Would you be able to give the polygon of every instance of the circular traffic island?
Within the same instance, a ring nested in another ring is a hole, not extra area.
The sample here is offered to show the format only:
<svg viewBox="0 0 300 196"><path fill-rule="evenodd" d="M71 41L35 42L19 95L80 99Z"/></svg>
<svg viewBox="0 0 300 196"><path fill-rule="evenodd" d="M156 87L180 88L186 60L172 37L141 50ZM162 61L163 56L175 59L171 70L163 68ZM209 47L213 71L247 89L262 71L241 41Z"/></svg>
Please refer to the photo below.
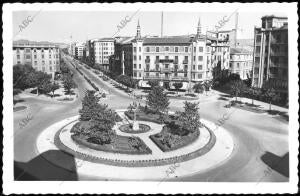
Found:
<svg viewBox="0 0 300 196"><path fill-rule="evenodd" d="M127 133L120 130L129 126L128 130L130 131L130 122L122 127L120 122L113 127L111 135L104 133L91 133L92 122L79 121L77 116L60 121L42 132L37 141L37 148L40 154L46 154L44 152L55 149L63 151L75 158L76 166L74 169L81 179L105 179L118 180L122 179L131 180L158 180L189 175L205 171L210 168L215 167L229 158L234 148L233 140L228 132L220 126L216 132L214 123L202 119L200 123L204 124L197 131L186 134L179 135L172 138L176 132L164 124L145 121L139 121L140 124L147 125L151 131L138 134L133 137L132 133ZM63 160L55 159L45 156L47 160L57 166L64 168L69 168ZM176 165L176 174L167 172L172 165ZM125 116L123 111L118 111L121 117ZM77 133L81 129L80 134ZM170 132L173 136L169 136Z"/></svg>
<svg viewBox="0 0 300 196"><path fill-rule="evenodd" d="M138 125L139 129L135 130L133 129L133 125L131 124L125 124L120 126L119 129L121 131L125 133L136 134L142 133L146 133L146 132L150 131L151 127L148 125L139 123Z"/></svg>

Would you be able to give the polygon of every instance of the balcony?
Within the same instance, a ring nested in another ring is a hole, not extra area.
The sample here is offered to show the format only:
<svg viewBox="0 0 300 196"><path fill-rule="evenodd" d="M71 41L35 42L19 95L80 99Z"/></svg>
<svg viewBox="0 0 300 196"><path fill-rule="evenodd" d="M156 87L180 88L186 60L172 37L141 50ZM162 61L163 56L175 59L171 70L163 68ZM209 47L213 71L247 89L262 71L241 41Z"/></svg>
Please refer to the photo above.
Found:
<svg viewBox="0 0 300 196"><path fill-rule="evenodd" d="M183 63L184 64L188 64L188 60L183 60L182 64Z"/></svg>
<svg viewBox="0 0 300 196"><path fill-rule="evenodd" d="M172 59L159 59L159 63L172 63L175 61Z"/></svg>
<svg viewBox="0 0 300 196"><path fill-rule="evenodd" d="M160 69L144 69L145 72L160 72Z"/></svg>
<svg viewBox="0 0 300 196"><path fill-rule="evenodd" d="M143 79L145 79L148 80L146 79L151 80L160 80L164 77L159 76L151 75L147 76L144 76Z"/></svg>
<svg viewBox="0 0 300 196"><path fill-rule="evenodd" d="M173 75L172 80L179 81L188 81L188 78L187 77L179 76L174 76Z"/></svg>
<svg viewBox="0 0 300 196"><path fill-rule="evenodd" d="M173 72L175 70L172 68L161 68L161 72Z"/></svg>
<svg viewBox="0 0 300 196"><path fill-rule="evenodd" d="M173 64L174 62L174 64L178 64L178 60L174 60Z"/></svg>

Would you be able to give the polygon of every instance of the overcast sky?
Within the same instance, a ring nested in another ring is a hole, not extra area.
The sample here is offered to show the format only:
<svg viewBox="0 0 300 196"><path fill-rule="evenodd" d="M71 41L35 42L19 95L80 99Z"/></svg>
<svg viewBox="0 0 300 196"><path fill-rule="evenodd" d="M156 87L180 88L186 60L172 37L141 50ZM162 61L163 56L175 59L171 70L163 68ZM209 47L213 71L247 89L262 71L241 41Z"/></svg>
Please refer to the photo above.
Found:
<svg viewBox="0 0 300 196"><path fill-rule="evenodd" d="M21 39L28 39L34 41L52 41L69 43L71 34L73 41L83 41L87 39L105 37L111 37L117 32L119 23L127 16L130 17L135 12L107 11L94 11L90 12L84 11L42 11L41 12L33 11L17 11L13 12L13 26L14 40ZM203 12L205 13L189 12L164 12L164 35L182 35L196 33L199 16L201 18L202 32L206 32L206 29L212 30L217 23L225 16L231 15L227 13ZM160 35L161 27L161 12L152 12L138 11L133 17L131 21L126 24L117 35L126 36L132 36L136 34L136 29L138 18L140 21L141 31L142 35ZM254 26L261 26L261 16L275 14L284 17L284 13L268 12L239 12L239 27L241 30L238 36L239 39L253 38L254 30ZM20 26L27 17L37 14L36 17L19 33ZM234 28L235 21L235 17L233 16L221 30L228 30Z"/></svg>

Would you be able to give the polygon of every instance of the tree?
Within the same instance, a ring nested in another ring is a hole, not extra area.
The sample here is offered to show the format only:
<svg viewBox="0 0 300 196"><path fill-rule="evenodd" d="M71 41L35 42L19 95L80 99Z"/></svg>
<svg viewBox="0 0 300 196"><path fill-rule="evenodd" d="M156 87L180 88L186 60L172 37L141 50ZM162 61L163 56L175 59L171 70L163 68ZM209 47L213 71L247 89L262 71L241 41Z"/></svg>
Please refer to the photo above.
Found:
<svg viewBox="0 0 300 196"><path fill-rule="evenodd" d="M109 107L105 104L97 104L93 110L91 118L91 122L93 123L93 129L97 130L95 131L100 131L109 132L113 127L116 123L117 116L116 115L115 111L107 108Z"/></svg>
<svg viewBox="0 0 300 196"><path fill-rule="evenodd" d="M195 132L195 131L199 130L199 129L201 125L200 120L199 107L199 103L196 103L188 102L186 100L184 108L184 112L180 112L180 114L178 120L179 126L180 126L182 131L189 133Z"/></svg>
<svg viewBox="0 0 300 196"><path fill-rule="evenodd" d="M95 91L91 90L87 90L84 97L82 101L82 109L79 110L80 118L80 120L85 121L87 121L91 119L93 114L93 112L96 107L97 106L100 99L99 97L95 96Z"/></svg>
<svg viewBox="0 0 300 196"><path fill-rule="evenodd" d="M156 113L165 112L166 112L170 103L168 98L164 92L163 93L164 89L163 88L159 86L155 86L149 93L147 96L147 100L146 102L150 109Z"/></svg>
<svg viewBox="0 0 300 196"><path fill-rule="evenodd" d="M64 75L63 80L63 84L66 94L71 94L73 88L76 88L76 85L73 80L71 76L69 75Z"/></svg>
<svg viewBox="0 0 300 196"><path fill-rule="evenodd" d="M54 82L53 83L52 82L50 86L50 90L52 93L52 98L54 96L54 92L61 87L60 86L58 83Z"/></svg>
<svg viewBox="0 0 300 196"><path fill-rule="evenodd" d="M150 80L147 82L148 86L149 84L152 90L155 86L159 86L159 81L157 80Z"/></svg>
<svg viewBox="0 0 300 196"><path fill-rule="evenodd" d="M203 84L204 89L206 93L207 96L207 93L210 89L211 85L212 87L212 82L210 81L205 81Z"/></svg>
<svg viewBox="0 0 300 196"><path fill-rule="evenodd" d="M196 93L202 93L204 89L203 85L200 81L199 83L196 83L193 87L193 88Z"/></svg>
<svg viewBox="0 0 300 196"><path fill-rule="evenodd" d="M264 89L263 96L269 103L269 109L271 112L271 108L272 102L275 102L280 100L280 96L279 95L274 88L270 88L268 89Z"/></svg>
<svg viewBox="0 0 300 196"><path fill-rule="evenodd" d="M183 83L181 82L175 82L177 83L173 83L173 85L177 92L178 94L178 91L181 87L182 89Z"/></svg>
<svg viewBox="0 0 300 196"><path fill-rule="evenodd" d="M255 99L261 94L261 90L259 88L251 87L252 88L247 88L246 93L247 97L251 99L252 101L252 103L250 104L254 105L254 99Z"/></svg>
<svg viewBox="0 0 300 196"><path fill-rule="evenodd" d="M244 92L246 88L244 87L246 87L243 81L239 80L235 80L231 82L230 83L231 95L235 97L237 102L237 97L242 95Z"/></svg>

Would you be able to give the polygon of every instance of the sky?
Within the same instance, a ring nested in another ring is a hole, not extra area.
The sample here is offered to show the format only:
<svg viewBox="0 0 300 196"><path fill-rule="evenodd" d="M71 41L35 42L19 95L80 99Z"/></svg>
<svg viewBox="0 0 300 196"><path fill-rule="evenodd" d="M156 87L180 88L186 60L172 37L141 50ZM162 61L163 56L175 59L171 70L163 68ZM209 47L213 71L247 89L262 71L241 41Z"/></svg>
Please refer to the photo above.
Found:
<svg viewBox="0 0 300 196"><path fill-rule="evenodd" d="M82 42L88 39L106 37L111 37L115 34L121 36L134 36L136 33L136 28L138 20L140 21L141 31L142 36L149 35L160 35L161 29L161 12L157 11L113 11L42 11L13 11L13 40L26 39L33 41L46 41L70 43L72 35L72 41ZM195 34L197 29L198 20L201 19L202 32L205 33L206 30L212 30L224 16L228 16L231 14L227 12L179 12L165 11L164 16L163 35L178 35ZM253 39L254 31L254 26L261 26L261 17L267 15L275 15L284 16L284 14L279 12L239 12L239 30L238 39ZM234 28L235 24L235 18L234 14L221 30L229 30ZM116 34L118 30L118 25L127 17L128 18L132 16L131 20ZM31 21L26 25L20 26L28 17ZM36 16L32 19L35 14Z"/></svg>

